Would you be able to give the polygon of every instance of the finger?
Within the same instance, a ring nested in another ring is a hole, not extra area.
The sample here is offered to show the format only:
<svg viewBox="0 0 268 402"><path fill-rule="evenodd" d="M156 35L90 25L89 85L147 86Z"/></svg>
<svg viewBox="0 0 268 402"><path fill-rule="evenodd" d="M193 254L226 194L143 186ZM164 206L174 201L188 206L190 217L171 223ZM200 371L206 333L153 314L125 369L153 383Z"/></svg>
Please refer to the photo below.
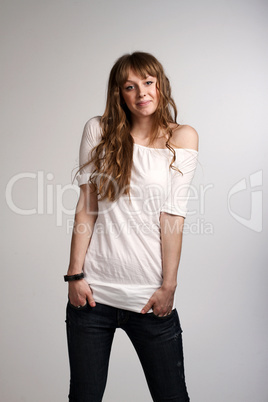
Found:
<svg viewBox="0 0 268 402"><path fill-rule="evenodd" d="M79 297L77 303L76 302L77 307L84 307L87 303L87 299L85 298Z"/></svg>
<svg viewBox="0 0 268 402"><path fill-rule="evenodd" d="M161 313L158 313L157 316L160 317L165 317L165 314Z"/></svg>
<svg viewBox="0 0 268 402"><path fill-rule="evenodd" d="M152 307L154 303L154 302L150 299L146 305L145 305L141 311L142 314L146 314Z"/></svg>
<svg viewBox="0 0 268 402"><path fill-rule="evenodd" d="M95 301L93 297L93 294L90 287L90 291L87 295L87 298L88 302L91 307L95 307L96 305Z"/></svg>
<svg viewBox="0 0 268 402"><path fill-rule="evenodd" d="M166 310L166 312L161 313L163 314L158 314L159 317L165 317L169 315L170 315L171 311L170 310Z"/></svg>

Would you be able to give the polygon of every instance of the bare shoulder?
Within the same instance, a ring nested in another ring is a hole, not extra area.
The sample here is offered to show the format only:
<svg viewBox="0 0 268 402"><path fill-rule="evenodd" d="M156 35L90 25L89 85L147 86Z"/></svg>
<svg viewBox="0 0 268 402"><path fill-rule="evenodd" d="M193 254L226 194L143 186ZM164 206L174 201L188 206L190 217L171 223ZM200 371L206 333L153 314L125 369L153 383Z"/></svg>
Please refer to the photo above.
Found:
<svg viewBox="0 0 268 402"><path fill-rule="evenodd" d="M172 127L173 128L173 132L170 144L176 148L183 148L198 150L199 137L197 131L192 127L188 125L181 125Z"/></svg>

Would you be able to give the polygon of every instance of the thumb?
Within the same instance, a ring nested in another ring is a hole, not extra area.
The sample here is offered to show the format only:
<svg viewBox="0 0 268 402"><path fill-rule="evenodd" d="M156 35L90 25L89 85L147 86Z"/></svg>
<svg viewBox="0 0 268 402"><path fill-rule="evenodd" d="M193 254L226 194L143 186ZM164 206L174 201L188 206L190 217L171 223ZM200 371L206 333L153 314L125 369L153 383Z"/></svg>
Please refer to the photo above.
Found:
<svg viewBox="0 0 268 402"><path fill-rule="evenodd" d="M95 301L93 297L93 295L91 289L90 290L88 294L87 293L87 298L88 302L91 307L95 307L96 305Z"/></svg>
<svg viewBox="0 0 268 402"><path fill-rule="evenodd" d="M146 305L145 305L141 311L142 314L146 314L152 307L154 303L152 299L149 299L149 300Z"/></svg>

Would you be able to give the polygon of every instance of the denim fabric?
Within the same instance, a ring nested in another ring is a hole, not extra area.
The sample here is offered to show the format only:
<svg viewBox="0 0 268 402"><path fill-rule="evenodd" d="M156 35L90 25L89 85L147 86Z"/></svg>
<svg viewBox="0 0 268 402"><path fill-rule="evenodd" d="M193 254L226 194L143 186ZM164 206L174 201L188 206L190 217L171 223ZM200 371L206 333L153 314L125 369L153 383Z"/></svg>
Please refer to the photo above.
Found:
<svg viewBox="0 0 268 402"><path fill-rule="evenodd" d="M112 307L99 303L93 308L88 305L79 309L73 306L68 301L66 324L71 377L69 397L69 402L101 402L106 384L110 353L114 335L116 328L122 328L128 335L137 353L144 371L151 395L154 402L189 402L185 381L184 370L181 328L177 310L173 309L171 315L164 317L157 317L152 313L142 314Z"/></svg>

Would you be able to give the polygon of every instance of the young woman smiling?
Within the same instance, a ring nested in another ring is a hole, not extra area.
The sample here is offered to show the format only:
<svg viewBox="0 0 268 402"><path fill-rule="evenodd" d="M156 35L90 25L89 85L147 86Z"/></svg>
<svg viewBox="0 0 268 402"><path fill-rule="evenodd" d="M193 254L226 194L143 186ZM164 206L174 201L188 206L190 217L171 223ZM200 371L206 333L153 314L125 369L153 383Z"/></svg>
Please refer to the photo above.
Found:
<svg viewBox="0 0 268 402"><path fill-rule="evenodd" d="M134 346L141 362L153 401L158 402L184 402L189 401L185 380L182 341L182 331L175 302L177 275L181 252L183 225L186 215L190 186L197 165L198 147L198 134L191 126L176 124L177 113L176 106L171 96L170 84L159 61L150 54L141 52L121 56L115 63L110 73L105 113L100 117L91 118L85 125L80 147L80 167L77 173L77 180L81 191L76 210L69 266L65 280L69 282L69 297L66 323L71 376L69 398L73 402L101 402L105 389L111 348L115 330L120 327L126 332Z"/></svg>

